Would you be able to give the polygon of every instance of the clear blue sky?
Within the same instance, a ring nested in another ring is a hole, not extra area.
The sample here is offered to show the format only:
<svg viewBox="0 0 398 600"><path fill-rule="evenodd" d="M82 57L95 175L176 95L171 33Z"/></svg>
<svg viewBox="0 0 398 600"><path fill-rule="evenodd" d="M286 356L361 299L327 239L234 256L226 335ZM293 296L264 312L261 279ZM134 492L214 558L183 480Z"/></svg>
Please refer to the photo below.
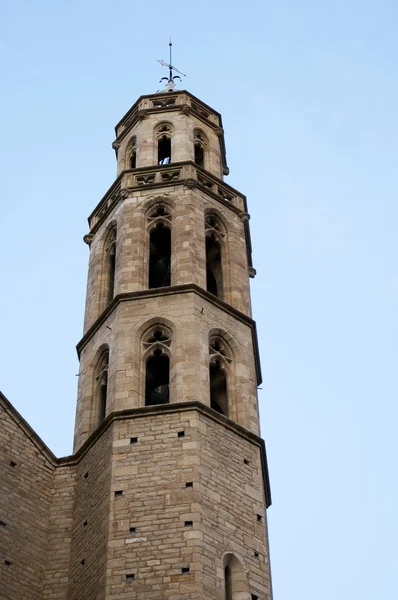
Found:
<svg viewBox="0 0 398 600"><path fill-rule="evenodd" d="M71 452L78 366L74 346L81 337L88 249L81 239L87 231L87 216L114 180L113 127L139 95L156 91L163 71L155 59L167 58L169 32L173 34L176 66L189 75L184 86L223 114L230 173L226 181L248 195L257 276L252 285L254 315L258 323L264 381L260 395L262 432L267 444L274 504L268 512L275 600L391 600L398 597L397 538L397 292L397 151L398 129L397 37L398 5L391 0L314 0L266 2L151 2L84 0L3 0L0 29L2 226L0 383L1 389L58 456Z"/></svg>

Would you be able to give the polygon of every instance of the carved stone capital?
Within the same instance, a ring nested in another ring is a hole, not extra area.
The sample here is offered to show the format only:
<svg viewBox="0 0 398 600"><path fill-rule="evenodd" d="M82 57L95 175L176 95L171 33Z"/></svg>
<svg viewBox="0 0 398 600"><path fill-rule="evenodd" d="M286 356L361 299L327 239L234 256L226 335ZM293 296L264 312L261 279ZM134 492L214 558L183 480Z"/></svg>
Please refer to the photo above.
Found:
<svg viewBox="0 0 398 600"><path fill-rule="evenodd" d="M248 271L249 273L249 277L251 278L255 278L256 274L256 269L252 267L249 267Z"/></svg>
<svg viewBox="0 0 398 600"><path fill-rule="evenodd" d="M239 217L243 223L249 221L250 217L250 214L246 212L243 212L239 213Z"/></svg>
<svg viewBox="0 0 398 600"><path fill-rule="evenodd" d="M180 109L183 114L189 116L191 112L191 110L190 106L185 104L186 105L182 105Z"/></svg>
<svg viewBox="0 0 398 600"><path fill-rule="evenodd" d="M197 184L197 182L195 179L191 178L186 178L184 182L184 186L188 188L188 189L192 189L196 188Z"/></svg>
<svg viewBox="0 0 398 600"><path fill-rule="evenodd" d="M94 235L90 233L84 235L83 239L84 243L86 243L90 247L93 240L94 239Z"/></svg>
<svg viewBox="0 0 398 600"><path fill-rule="evenodd" d="M214 128L216 129L214 130L217 136L220 136L224 134L224 131L222 127L216 127L218 128Z"/></svg>
<svg viewBox="0 0 398 600"><path fill-rule="evenodd" d="M120 148L120 142L114 141L112 144L112 148L116 151Z"/></svg>
<svg viewBox="0 0 398 600"><path fill-rule="evenodd" d="M225 176L229 175L230 171L228 167L225 166L223 169L223 173Z"/></svg>
<svg viewBox="0 0 398 600"><path fill-rule="evenodd" d="M137 114L138 120L140 120L140 121L146 118L147 114L147 110L145 109L141 110L139 110Z"/></svg>

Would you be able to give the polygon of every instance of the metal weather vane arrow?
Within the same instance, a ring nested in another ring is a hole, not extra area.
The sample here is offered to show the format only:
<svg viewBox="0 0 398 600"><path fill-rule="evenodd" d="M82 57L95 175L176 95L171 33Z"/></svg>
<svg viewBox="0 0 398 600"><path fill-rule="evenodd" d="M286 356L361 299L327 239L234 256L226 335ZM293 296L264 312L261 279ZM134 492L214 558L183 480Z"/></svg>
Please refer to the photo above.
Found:
<svg viewBox="0 0 398 600"><path fill-rule="evenodd" d="M163 60L157 60L161 65L169 68L169 78L165 77L161 78L160 82L165 81L167 82L166 86L165 91L173 91L175 88L175 80L178 79L182 81L181 77L178 75L173 75L173 71L185 77L187 76L172 65L172 43L170 38L169 46L170 50L170 56L169 63Z"/></svg>

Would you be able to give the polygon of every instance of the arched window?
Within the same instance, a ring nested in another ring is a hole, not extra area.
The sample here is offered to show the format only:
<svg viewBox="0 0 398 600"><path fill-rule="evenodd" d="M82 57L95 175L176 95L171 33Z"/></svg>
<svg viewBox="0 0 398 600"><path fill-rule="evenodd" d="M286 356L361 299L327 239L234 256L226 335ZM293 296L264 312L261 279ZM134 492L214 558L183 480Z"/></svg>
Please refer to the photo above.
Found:
<svg viewBox="0 0 398 600"><path fill-rule="evenodd" d="M209 343L209 368L210 390L210 404L211 408L224 415L229 417L228 386L228 378L229 366L232 361L232 354L230 349L221 337L217 336L211 336Z"/></svg>
<svg viewBox="0 0 398 600"><path fill-rule="evenodd" d="M224 234L222 232L220 223L215 215L211 214L207 215L205 220L206 240L206 287L208 291L221 299L223 298L223 281L222 258L222 246Z"/></svg>
<svg viewBox="0 0 398 600"><path fill-rule="evenodd" d="M171 286L171 214L170 210L166 205L160 204L151 212L148 218L149 224L149 273L148 288L152 288Z"/></svg>
<svg viewBox="0 0 398 600"><path fill-rule="evenodd" d="M157 159L158 164L163 165L171 163L172 159L171 151L171 147L172 129L171 125L167 123L164 123L159 125L156 129L157 151L158 154Z"/></svg>
<svg viewBox="0 0 398 600"><path fill-rule="evenodd" d="M137 138L134 136L130 142L127 154L127 168L131 169L135 169L136 167L137 151Z"/></svg>
<svg viewBox="0 0 398 600"><path fill-rule="evenodd" d="M113 226L110 230L106 238L105 243L105 278L104 278L106 286L106 306L113 299L114 295L115 282L116 262L116 237L117 233L116 226Z"/></svg>
<svg viewBox="0 0 398 600"><path fill-rule="evenodd" d="M97 427L106 416L108 389L108 377L109 355L109 350L105 349L100 356L94 371L94 402L95 424Z"/></svg>
<svg viewBox="0 0 398 600"><path fill-rule="evenodd" d="M162 326L154 326L144 339L145 357L145 406L150 406L169 403L170 377L170 355L171 333L168 329Z"/></svg>
<svg viewBox="0 0 398 600"><path fill-rule="evenodd" d="M241 563L234 554L226 554L224 557L224 580L225 600L239 600L243 598L249 597L249 593L247 577Z"/></svg>
<svg viewBox="0 0 398 600"><path fill-rule="evenodd" d="M205 166L205 156L206 148L208 144L207 139L204 133L199 130L194 130L194 153L195 163L204 168Z"/></svg>

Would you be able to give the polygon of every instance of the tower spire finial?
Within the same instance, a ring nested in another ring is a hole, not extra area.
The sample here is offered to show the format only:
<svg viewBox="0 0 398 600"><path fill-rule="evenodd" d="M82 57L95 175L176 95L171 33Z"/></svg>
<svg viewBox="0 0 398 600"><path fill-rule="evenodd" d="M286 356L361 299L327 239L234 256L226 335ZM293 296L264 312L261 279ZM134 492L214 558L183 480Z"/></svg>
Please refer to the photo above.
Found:
<svg viewBox="0 0 398 600"><path fill-rule="evenodd" d="M165 77L161 78L160 82L165 81L167 82L164 91L173 91L175 88L175 80L178 79L182 81L181 77L178 75L173 75L173 71L185 77L187 76L172 65L172 41L170 35L169 48L169 64L162 60L157 60L161 65L169 68L169 78Z"/></svg>

